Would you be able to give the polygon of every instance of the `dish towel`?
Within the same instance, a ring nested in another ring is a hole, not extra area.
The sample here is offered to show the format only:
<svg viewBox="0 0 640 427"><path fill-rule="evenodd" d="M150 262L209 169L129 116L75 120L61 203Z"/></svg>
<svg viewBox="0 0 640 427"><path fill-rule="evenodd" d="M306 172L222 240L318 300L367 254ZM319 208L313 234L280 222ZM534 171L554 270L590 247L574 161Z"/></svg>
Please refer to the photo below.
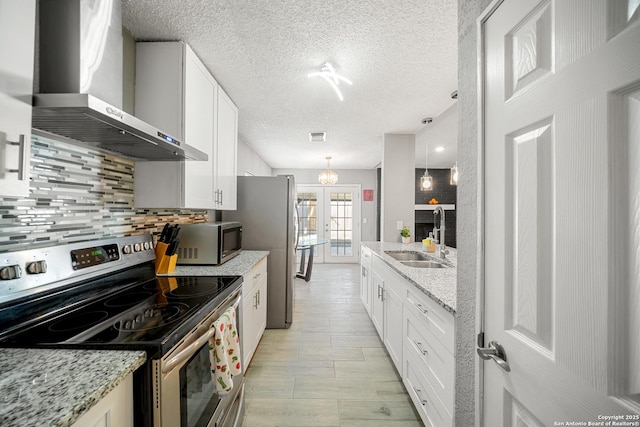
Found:
<svg viewBox="0 0 640 427"><path fill-rule="evenodd" d="M240 343L238 333L236 327L236 312L234 308L230 306L211 326L215 329L215 333L209 341L209 349L211 372L212 378L216 388L216 392L223 394L229 393L233 388L233 382L232 377L241 373Z"/></svg>

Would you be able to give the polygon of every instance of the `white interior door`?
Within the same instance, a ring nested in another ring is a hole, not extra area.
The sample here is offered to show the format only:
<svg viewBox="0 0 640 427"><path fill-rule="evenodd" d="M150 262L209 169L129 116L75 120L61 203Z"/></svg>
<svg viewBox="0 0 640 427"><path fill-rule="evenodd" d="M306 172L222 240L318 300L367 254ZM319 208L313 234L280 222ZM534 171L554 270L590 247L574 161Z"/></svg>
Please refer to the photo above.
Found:
<svg viewBox="0 0 640 427"><path fill-rule="evenodd" d="M359 259L360 235L361 228L360 219L360 204L360 185L310 186L298 185L297 190L301 229L301 236L314 235L329 240L329 242L316 248L314 262L339 263L357 263Z"/></svg>
<svg viewBox="0 0 640 427"><path fill-rule="evenodd" d="M482 364L482 419L484 426L555 426L612 420L640 423L640 112L640 28L638 0L605 1L591 0L506 0L480 19L483 95L483 216L484 272L480 313L485 329L479 346L488 349L492 340L502 345L510 371L505 370L491 358Z"/></svg>

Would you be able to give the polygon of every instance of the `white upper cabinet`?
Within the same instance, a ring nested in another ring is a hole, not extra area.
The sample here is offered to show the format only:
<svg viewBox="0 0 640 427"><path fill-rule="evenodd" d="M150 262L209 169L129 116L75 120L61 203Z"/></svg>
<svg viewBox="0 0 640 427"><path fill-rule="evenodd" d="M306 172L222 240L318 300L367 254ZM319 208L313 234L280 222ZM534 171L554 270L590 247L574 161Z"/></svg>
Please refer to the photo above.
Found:
<svg viewBox="0 0 640 427"><path fill-rule="evenodd" d="M218 85L206 68L187 44L180 42L138 42L136 46L136 70L135 113L137 117L154 125L174 138L207 154L208 161L136 162L135 171L135 207L161 208L216 209L216 193L214 193L215 149L215 122Z"/></svg>
<svg viewBox="0 0 640 427"><path fill-rule="evenodd" d="M31 133L32 102L34 60L35 21L35 0L24 1L0 0L0 62L0 196L24 197L29 195L29 172Z"/></svg>
<svg viewBox="0 0 640 427"><path fill-rule="evenodd" d="M236 210L237 206L237 152L238 130L238 109L229 96L220 88L218 89L217 106L216 140L214 156L215 169L214 176L214 190L216 201L215 209L226 210Z"/></svg>

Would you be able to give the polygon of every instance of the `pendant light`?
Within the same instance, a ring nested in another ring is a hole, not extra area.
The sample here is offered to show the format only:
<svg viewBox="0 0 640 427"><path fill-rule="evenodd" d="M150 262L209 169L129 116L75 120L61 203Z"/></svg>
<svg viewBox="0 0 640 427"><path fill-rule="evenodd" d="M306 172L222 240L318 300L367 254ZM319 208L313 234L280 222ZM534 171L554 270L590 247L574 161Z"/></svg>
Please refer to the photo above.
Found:
<svg viewBox="0 0 640 427"><path fill-rule="evenodd" d="M456 162L450 171L450 185L457 185L458 183L458 177L459 177L458 173L457 162Z"/></svg>
<svg viewBox="0 0 640 427"><path fill-rule="evenodd" d="M334 171L331 170L330 165L331 156L324 157L327 161L327 170L321 172L318 177L319 182L324 185L335 185L338 181L338 174Z"/></svg>
<svg viewBox="0 0 640 427"><path fill-rule="evenodd" d="M420 187L421 191L429 191L433 189L433 178L429 175L428 170L428 144L426 144L425 161L425 171L424 175L420 178Z"/></svg>

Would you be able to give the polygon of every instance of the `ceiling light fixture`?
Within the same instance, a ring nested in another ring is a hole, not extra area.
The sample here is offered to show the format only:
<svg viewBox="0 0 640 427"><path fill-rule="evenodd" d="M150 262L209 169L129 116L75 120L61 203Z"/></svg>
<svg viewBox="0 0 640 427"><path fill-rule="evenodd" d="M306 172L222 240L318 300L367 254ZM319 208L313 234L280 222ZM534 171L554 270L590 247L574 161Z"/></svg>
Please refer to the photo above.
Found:
<svg viewBox="0 0 640 427"><path fill-rule="evenodd" d="M443 146L437 146L435 149L436 152L441 152L445 150L445 147Z"/></svg>
<svg viewBox="0 0 640 427"><path fill-rule="evenodd" d="M327 61L322 67L319 72L316 72L308 74L308 77L320 77L326 80L332 87L335 91L339 99L343 102L343 97L341 92L338 86L341 81L350 85L353 83L348 79L336 73L334 66Z"/></svg>
<svg viewBox="0 0 640 427"><path fill-rule="evenodd" d="M420 178L420 187L422 191L429 191L433 189L433 178L429 175L428 170L428 161L427 163L428 155L428 144L426 144L425 161L425 171L424 175Z"/></svg>
<svg viewBox="0 0 640 427"><path fill-rule="evenodd" d="M321 172L318 177L319 182L324 185L335 185L338 181L338 174L334 171L331 170L330 165L331 156L324 157L327 161L327 170Z"/></svg>

